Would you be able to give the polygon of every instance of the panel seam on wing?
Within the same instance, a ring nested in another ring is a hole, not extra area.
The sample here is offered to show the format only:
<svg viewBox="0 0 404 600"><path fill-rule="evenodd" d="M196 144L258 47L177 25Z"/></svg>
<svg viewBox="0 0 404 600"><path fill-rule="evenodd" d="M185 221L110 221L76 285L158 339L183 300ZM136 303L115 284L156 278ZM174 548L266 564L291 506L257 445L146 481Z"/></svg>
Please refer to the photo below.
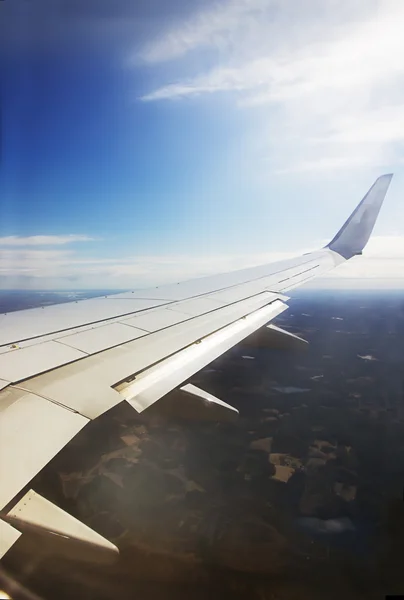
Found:
<svg viewBox="0 0 404 600"><path fill-rule="evenodd" d="M219 311L243 302L247 300L252 299L261 295L265 294L270 294L272 293L277 294L277 292L272 292L264 289L249 296L236 300L232 302L225 303L221 306L214 308L202 313L196 315L192 315L188 313L184 313L181 309L181 300L178 304L178 309L174 307L172 308L166 308L166 310L188 316L191 320L198 317ZM187 298L184 302L189 300ZM276 299L272 299L271 302L275 300Z"/></svg>
<svg viewBox="0 0 404 600"><path fill-rule="evenodd" d="M305 273L313 270L319 267L321 265L316 265L310 268L300 272L296 274L279 281L278 284L282 283L286 281L288 281Z"/></svg>
<svg viewBox="0 0 404 600"><path fill-rule="evenodd" d="M91 321L84 323L81 325L76 324L66 328L58 330L51 331L45 334L34 335L30 337L26 338L9 341L6 343L0 345L0 348L27 341L33 340L44 336L53 335L57 335L57 334L70 331L70 330L91 325L96 325L96 324L119 319L125 317L130 317L147 311L156 310L160 308L165 308L168 304L172 304L178 301L174 300L166 304L160 304L155 306L137 310L126 313L115 315L111 317L106 317L102 319L95 321ZM160 302L159 299L155 301ZM135 301L138 298L134 298Z"/></svg>
<svg viewBox="0 0 404 600"><path fill-rule="evenodd" d="M89 417L70 407L49 397L48 397L41 393L37 391L33 391L24 387L19 385L11 384L8 388L19 390L31 394L35 395L58 406L67 410L72 413L80 415L85 418L89 420Z"/></svg>
<svg viewBox="0 0 404 600"><path fill-rule="evenodd" d="M159 304L153 307L149 307L101 319L84 323L81 326L76 324L63 329L50 331L45 334L43 333L23 338L9 340L5 343L0 345L0 348L6 347L16 343L20 343L36 339L47 335L54 335L76 329L82 326L96 325L102 323L127 317L135 316L161 308L165 308L173 304L183 302L197 298L210 296L214 294L228 290L266 278L274 276L279 273L287 271L302 265L307 264L314 259L311 259L275 272L266 274L243 282L216 289L191 296L178 300L173 300L167 301L159 299L152 299L156 302L163 302L163 304ZM144 298L138 298L135 296L132 300L141 300ZM266 265L262 265L264 268ZM171 310L169 307L167 310ZM80 301L85 302L86 300Z"/></svg>

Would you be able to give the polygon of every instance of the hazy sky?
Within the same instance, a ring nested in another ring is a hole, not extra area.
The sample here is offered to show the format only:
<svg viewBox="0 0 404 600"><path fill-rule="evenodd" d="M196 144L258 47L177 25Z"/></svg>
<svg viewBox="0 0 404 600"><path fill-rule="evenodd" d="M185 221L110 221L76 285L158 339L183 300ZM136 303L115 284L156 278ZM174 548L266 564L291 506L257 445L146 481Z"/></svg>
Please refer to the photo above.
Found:
<svg viewBox="0 0 404 600"><path fill-rule="evenodd" d="M135 0L5 0L0 3L0 68L3 127L0 179L0 288L126 288L181 279L276 260L327 244L379 174L396 173L365 257L340 267L324 285L404 285L404 34L404 4L403 0Z"/></svg>

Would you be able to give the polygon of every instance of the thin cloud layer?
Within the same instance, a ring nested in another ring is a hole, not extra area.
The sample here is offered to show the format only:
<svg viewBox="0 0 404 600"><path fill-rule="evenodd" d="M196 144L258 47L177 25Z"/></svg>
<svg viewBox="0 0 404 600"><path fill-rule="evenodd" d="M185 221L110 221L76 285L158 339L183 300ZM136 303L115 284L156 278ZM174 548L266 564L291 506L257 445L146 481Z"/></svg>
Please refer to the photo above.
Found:
<svg viewBox="0 0 404 600"><path fill-rule="evenodd" d="M69 235L37 235L24 237L20 236L8 236L0 237L0 246L38 246L59 245L63 245L72 243L93 241L95 239L88 236L71 234Z"/></svg>
<svg viewBox="0 0 404 600"><path fill-rule="evenodd" d="M0 288L7 289L40 289L73 288L77 289L136 288L187 280L191 278L250 267L290 258L322 246L323 242L319 241L313 248L300 248L293 252L275 252L256 254L222 255L125 256L120 259L83 257L75 250L37 249L5 249L0 254ZM395 285L403 286L402 274L404 270L404 236L376 236L371 239L362 257L353 259L337 268L315 283L316 288L328 285L330 279L335 281L350 280L355 288L357 279L368 279L368 288L387 278L397 281Z"/></svg>
<svg viewBox="0 0 404 600"><path fill-rule="evenodd" d="M169 72L177 72L176 81L163 81L161 86L145 94L141 99L148 102L201 97L226 93L240 109L258 111L262 121L261 136L262 148L274 171L281 172L342 169L348 166L365 167L401 164L404 139L403 103L404 81L404 37L401 32L404 19L404 3L400 0L321 0L312 0L299 4L292 0L235 0L211 5L184 23L179 23L141 51L140 56L151 68L158 63L173 61ZM195 66L201 64L213 65L208 69Z"/></svg>

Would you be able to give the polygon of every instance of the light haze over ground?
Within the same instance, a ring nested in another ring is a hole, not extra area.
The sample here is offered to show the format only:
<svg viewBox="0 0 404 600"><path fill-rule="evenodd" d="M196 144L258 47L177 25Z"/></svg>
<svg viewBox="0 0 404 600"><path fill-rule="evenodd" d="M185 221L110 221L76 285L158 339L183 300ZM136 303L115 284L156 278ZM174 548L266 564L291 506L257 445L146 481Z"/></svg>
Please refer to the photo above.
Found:
<svg viewBox="0 0 404 600"><path fill-rule="evenodd" d="M364 258L354 259L314 284L318 287L404 287L404 205L403 201L404 95L404 3L400 0L252 0L186 1L72 0L65 2L53 0L0 2L0 53L2 57L2 91L3 129L0 192L0 288L72 289L136 287L179 280L286 258L321 246L330 240L380 173L396 173Z"/></svg>

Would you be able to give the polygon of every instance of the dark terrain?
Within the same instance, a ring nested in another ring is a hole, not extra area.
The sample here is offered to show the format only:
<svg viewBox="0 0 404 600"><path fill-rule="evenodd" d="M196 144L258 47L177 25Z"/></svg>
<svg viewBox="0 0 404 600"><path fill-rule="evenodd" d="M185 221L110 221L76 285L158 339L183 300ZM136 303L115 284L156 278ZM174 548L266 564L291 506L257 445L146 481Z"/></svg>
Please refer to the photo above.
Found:
<svg viewBox="0 0 404 600"><path fill-rule="evenodd" d="M403 557L404 553L404 291L362 292L295 292L288 309L275 323L310 341L307 353L272 351L241 344L191 379L195 383L238 408L241 414L236 424L188 423L156 416L140 417L123 404L91 424L45 468L32 487L116 543L122 551L117 564L110 566L91 566L49 555L23 535L4 561L10 573L43 598L129 599L242 598L254 600L318 598L383 598L386 593L404 593ZM18 308L41 304L43 297L18 298ZM1 311L14 309L16 298L6 297L0 296ZM47 291L45 301L56 301Z"/></svg>

